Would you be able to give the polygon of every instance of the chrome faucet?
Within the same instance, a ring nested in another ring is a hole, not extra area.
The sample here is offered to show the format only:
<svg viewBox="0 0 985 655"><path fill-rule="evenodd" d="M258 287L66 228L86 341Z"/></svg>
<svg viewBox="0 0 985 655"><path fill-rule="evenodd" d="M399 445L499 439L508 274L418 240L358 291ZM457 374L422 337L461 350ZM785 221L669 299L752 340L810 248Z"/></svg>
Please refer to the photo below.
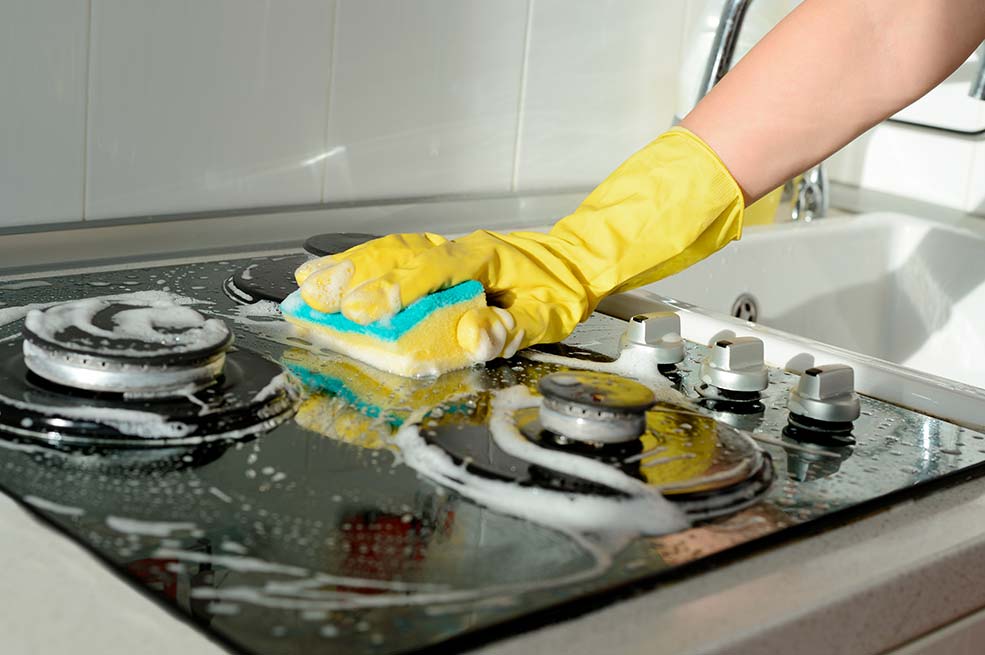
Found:
<svg viewBox="0 0 985 655"><path fill-rule="evenodd" d="M983 43L979 50L979 69L976 75L973 79L969 94L972 97L981 100L985 100L985 43Z"/></svg>
<svg viewBox="0 0 985 655"><path fill-rule="evenodd" d="M700 101L732 67L736 48L745 17L752 0L725 0L723 8L696 101ZM829 208L829 187L826 174L822 164L818 164L804 173L796 186L789 182L785 186L782 202L792 200L790 220L808 222L826 216Z"/></svg>

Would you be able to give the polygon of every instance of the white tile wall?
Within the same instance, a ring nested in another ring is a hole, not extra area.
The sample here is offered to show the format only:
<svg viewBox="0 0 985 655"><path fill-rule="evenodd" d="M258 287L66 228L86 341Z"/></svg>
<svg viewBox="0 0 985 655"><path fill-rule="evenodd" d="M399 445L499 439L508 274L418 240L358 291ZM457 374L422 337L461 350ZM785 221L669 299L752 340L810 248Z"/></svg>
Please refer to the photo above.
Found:
<svg viewBox="0 0 985 655"><path fill-rule="evenodd" d="M318 156L323 150L334 2L324 0L291 0L287 3L258 0L93 0L86 219L209 209L314 202L320 201L323 164Z"/></svg>
<svg viewBox="0 0 985 655"><path fill-rule="evenodd" d="M894 194L957 209L964 209L976 142L941 133L890 123L884 123L871 130L831 158L828 171L832 180L883 192Z"/></svg>
<svg viewBox="0 0 985 655"><path fill-rule="evenodd" d="M88 18L86 3L80 0L6 0L0 4L0 113L0 227L30 223L36 224L81 218L83 200L84 150L83 138Z"/></svg>
<svg viewBox="0 0 985 655"><path fill-rule="evenodd" d="M410 3L385 0L340 0L336 30L335 67L326 152L325 200L334 201L373 197L394 197L472 191L507 191L511 178L527 9L527 0L416 0Z"/></svg>
<svg viewBox="0 0 985 655"><path fill-rule="evenodd" d="M688 104L707 53L684 36L710 37L722 0L401 0L5 0L0 11L0 228L58 221L424 195L591 186L668 125L679 98ZM985 144L891 126L878 127L836 157L830 168L834 179L985 214ZM746 42L766 31L796 0L760 0L750 13ZM964 104L962 117L985 122L985 106ZM924 102L916 112L941 113Z"/></svg>
<svg viewBox="0 0 985 655"><path fill-rule="evenodd" d="M668 128L673 118L686 4L683 0L656 2L649 0L606 0L594 2L570 2L566 0L531 0L531 21L515 180L518 190L597 184L622 161Z"/></svg>

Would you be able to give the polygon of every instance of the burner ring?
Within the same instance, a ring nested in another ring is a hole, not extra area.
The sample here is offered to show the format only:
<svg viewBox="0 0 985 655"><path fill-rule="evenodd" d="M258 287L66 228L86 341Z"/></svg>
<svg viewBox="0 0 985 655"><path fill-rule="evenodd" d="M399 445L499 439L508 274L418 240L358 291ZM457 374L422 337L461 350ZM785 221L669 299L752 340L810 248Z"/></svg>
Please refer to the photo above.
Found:
<svg viewBox="0 0 985 655"><path fill-rule="evenodd" d="M232 343L232 334L221 320L207 318L192 308L169 301L142 303L115 301L108 299L88 299L56 305L43 311L35 310L28 314L23 329L23 352L25 364L31 372L55 384L88 391L122 393L137 396L162 396L194 392L212 383L222 373L226 351Z"/></svg>
<svg viewBox="0 0 985 655"><path fill-rule="evenodd" d="M554 404L545 399L541 405L539 413L540 422L545 429L567 439L600 443L617 443L637 439L645 430L645 415L609 412L589 409L572 404Z"/></svg>
<svg viewBox="0 0 985 655"><path fill-rule="evenodd" d="M194 392L212 383L222 372L225 362L225 352L220 352L199 362L192 362L179 366L166 366L130 363L109 358L101 358L67 350L51 349L39 346L26 339L23 345L23 353L26 366L35 374L55 384L90 391L121 392L129 396L155 396Z"/></svg>

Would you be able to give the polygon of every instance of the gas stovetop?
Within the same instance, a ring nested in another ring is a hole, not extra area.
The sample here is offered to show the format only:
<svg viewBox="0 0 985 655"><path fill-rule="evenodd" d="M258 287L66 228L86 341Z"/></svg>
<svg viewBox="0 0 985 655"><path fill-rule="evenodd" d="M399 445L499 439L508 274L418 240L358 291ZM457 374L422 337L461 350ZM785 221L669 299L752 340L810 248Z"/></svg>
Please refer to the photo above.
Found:
<svg viewBox="0 0 985 655"><path fill-rule="evenodd" d="M673 338L674 316L651 314L629 323L596 313L564 343L427 381L396 378L326 351L277 316L275 301L304 253L86 272L0 284L0 336L5 376L0 388L0 486L22 504L98 555L118 573L237 650L256 653L339 652L393 653L468 646L570 616L666 578L837 520L983 469L985 435L852 393L850 370L821 366L800 377L763 365L755 340L720 339L709 347ZM124 323L139 342L142 311L163 302L197 311L158 321L158 331L170 335L221 321L235 338L231 346L215 331L209 350L164 364L130 342L106 343L51 338L50 330L25 316L81 299L99 331ZM109 372L95 388L76 388L80 350ZM145 389L145 367L160 367L172 388L161 397Z"/></svg>

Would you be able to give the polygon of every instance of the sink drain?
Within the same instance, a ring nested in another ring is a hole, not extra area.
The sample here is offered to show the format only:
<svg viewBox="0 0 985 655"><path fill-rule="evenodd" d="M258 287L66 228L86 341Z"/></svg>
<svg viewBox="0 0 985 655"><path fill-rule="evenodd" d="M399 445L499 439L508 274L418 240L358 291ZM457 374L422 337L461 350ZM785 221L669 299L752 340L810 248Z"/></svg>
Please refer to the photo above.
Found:
<svg viewBox="0 0 985 655"><path fill-rule="evenodd" d="M742 320L753 322L758 322L759 308L758 302L754 296L748 293L744 293L739 295L733 303L731 310L731 315Z"/></svg>

